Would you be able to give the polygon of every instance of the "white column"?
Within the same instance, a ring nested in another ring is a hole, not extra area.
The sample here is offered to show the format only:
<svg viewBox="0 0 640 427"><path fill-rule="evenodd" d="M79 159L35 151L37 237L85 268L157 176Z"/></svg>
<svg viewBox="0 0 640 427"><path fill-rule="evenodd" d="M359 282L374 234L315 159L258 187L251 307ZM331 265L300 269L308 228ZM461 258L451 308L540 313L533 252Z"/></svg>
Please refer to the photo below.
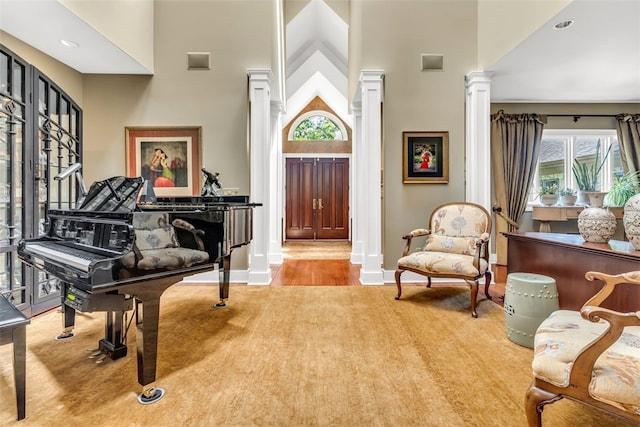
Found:
<svg viewBox="0 0 640 427"><path fill-rule="evenodd" d="M383 72L378 70L363 70L361 74L355 102L361 104L361 131L358 140L362 143L356 146L356 153L358 169L356 173L357 180L354 192L358 199L362 198L357 210L359 215L355 219L362 228L362 258L360 274L360 282L364 284L384 284L382 264L383 260L382 251L382 201L381 180L382 135Z"/></svg>
<svg viewBox="0 0 640 427"><path fill-rule="evenodd" d="M491 176L490 125L490 95L491 73L473 72L467 75L465 79L466 97L466 112L465 123L466 133L465 138L466 178L466 201L473 202L483 206L491 213L492 209L491 195L492 191Z"/></svg>
<svg viewBox="0 0 640 427"><path fill-rule="evenodd" d="M364 257L364 250L363 237L365 233L365 228L364 220L361 220L362 210L364 203L364 191L358 191L364 180L364 175L365 165L363 163L364 155L360 154L365 152L361 135L362 129L362 110L361 101L352 103L351 107L353 120L352 134L353 142L352 156L350 201L352 225L351 230L352 251L350 259L352 264L361 264Z"/></svg>
<svg viewBox="0 0 640 427"><path fill-rule="evenodd" d="M250 126L249 130L250 170L250 187L251 201L262 203L261 207L253 208L253 239L250 245L250 252L248 284L255 285L269 284L271 280L271 273L268 254L270 236L269 235L272 224L271 218L273 201L270 185L270 157L271 122L270 99L271 71L267 69L249 69L248 73L249 79L249 104Z"/></svg>
<svg viewBox="0 0 640 427"><path fill-rule="evenodd" d="M279 265L283 263L282 244L282 226L284 206L283 197L284 192L283 173L282 136L282 123L283 107L281 102L277 101L271 101L271 141L269 149L269 161L270 165L269 176L269 189L271 196L270 217L272 220L269 229L269 246L268 257L270 265Z"/></svg>

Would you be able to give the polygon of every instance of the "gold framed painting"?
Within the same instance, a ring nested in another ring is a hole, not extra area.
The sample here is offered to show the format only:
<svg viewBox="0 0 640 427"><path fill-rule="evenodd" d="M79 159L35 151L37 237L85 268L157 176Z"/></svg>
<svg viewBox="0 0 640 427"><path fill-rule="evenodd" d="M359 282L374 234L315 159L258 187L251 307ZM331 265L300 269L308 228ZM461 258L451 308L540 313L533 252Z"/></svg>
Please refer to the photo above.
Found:
<svg viewBox="0 0 640 427"><path fill-rule="evenodd" d="M200 150L201 138L201 127L125 127L126 153L126 164L127 176L132 177L140 176L152 184L157 197L169 197L192 196L200 194L201 158Z"/></svg>
<svg viewBox="0 0 640 427"><path fill-rule="evenodd" d="M403 183L448 183L449 173L449 160L448 155L449 143L448 132L411 132L407 131L403 133Z"/></svg>

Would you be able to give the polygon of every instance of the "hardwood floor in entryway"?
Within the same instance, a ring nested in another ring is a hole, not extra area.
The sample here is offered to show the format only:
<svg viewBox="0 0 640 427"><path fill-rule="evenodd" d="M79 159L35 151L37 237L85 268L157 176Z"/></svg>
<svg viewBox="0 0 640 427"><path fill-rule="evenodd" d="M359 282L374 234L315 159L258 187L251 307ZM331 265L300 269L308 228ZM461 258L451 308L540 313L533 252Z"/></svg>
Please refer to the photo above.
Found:
<svg viewBox="0 0 640 427"><path fill-rule="evenodd" d="M347 241L323 241L289 240L283 244L283 264L272 266L273 276L272 286L350 286L359 285L359 273L360 265L350 264L351 243Z"/></svg>
<svg viewBox="0 0 640 427"><path fill-rule="evenodd" d="M273 276L271 286L360 286L359 275L360 265L356 264L351 264L349 260L327 260L319 259L315 260L303 259L285 259L282 265L272 266Z"/></svg>
<svg viewBox="0 0 640 427"><path fill-rule="evenodd" d="M287 241L283 247L283 265L272 265L272 286L360 286L359 276L361 265L350 263L350 242L320 241ZM505 290L506 276L506 267L493 265L494 280L495 284L490 287L490 291L493 301L501 305ZM480 293L485 288L481 280Z"/></svg>
<svg viewBox="0 0 640 427"><path fill-rule="evenodd" d="M351 243L348 241L332 240L288 240L282 245L282 251L284 260L293 259L316 260L324 259L339 260L349 260L351 255Z"/></svg>

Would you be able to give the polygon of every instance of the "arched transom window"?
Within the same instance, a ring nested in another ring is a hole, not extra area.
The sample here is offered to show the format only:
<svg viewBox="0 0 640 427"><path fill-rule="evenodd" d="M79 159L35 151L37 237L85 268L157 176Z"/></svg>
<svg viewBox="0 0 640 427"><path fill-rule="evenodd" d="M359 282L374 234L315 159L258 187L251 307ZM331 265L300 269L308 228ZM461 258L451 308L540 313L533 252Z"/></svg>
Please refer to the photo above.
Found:
<svg viewBox="0 0 640 427"><path fill-rule="evenodd" d="M348 137L346 129L340 120L332 114L326 111L317 110L308 112L298 117L294 122L290 129L288 139L292 141L345 141Z"/></svg>

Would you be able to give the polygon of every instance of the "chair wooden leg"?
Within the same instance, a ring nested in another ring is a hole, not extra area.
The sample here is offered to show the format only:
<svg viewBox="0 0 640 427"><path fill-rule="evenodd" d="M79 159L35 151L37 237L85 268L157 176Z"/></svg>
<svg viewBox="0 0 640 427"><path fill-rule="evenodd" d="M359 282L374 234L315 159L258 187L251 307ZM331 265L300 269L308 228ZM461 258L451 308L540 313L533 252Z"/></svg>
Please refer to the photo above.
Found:
<svg viewBox="0 0 640 427"><path fill-rule="evenodd" d="M472 317L476 318L478 317L476 309L477 301L478 288L478 284L477 280L475 280L470 284L471 290L471 307Z"/></svg>
<svg viewBox="0 0 640 427"><path fill-rule="evenodd" d="M545 405L562 399L563 396L551 393L536 387L535 382L532 383L525 396L525 411L529 427L542 427L542 412Z"/></svg>
<svg viewBox="0 0 640 427"><path fill-rule="evenodd" d="M397 287L397 294L395 298L397 300L399 300L401 296L402 291L401 288L401 279L400 277L404 270L398 269L397 269L395 273L395 280Z"/></svg>
<svg viewBox="0 0 640 427"><path fill-rule="evenodd" d="M491 272L487 270L487 272L485 272L485 287L484 292L487 299L492 300L492 298L489 292L489 287L491 282L492 274Z"/></svg>

